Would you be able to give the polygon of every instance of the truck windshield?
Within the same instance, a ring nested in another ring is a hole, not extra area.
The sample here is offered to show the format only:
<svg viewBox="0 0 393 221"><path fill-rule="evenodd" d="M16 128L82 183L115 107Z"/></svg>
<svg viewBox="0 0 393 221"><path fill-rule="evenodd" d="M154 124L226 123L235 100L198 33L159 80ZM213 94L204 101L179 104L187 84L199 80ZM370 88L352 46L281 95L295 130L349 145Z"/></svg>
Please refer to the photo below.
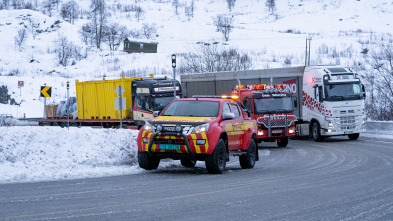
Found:
<svg viewBox="0 0 393 221"><path fill-rule="evenodd" d="M161 111L165 108L167 104L171 102L175 98L172 96L168 97L156 97L152 99L152 104L154 112L155 111Z"/></svg>
<svg viewBox="0 0 393 221"><path fill-rule="evenodd" d="M362 88L360 83L348 83L346 84L329 84L325 85L325 100L328 101L333 101L352 100L358 100L362 99L363 91L362 93Z"/></svg>
<svg viewBox="0 0 393 221"><path fill-rule="evenodd" d="M207 117L216 117L218 116L219 108L219 102L217 101L202 101L178 100L180 101L175 101L169 105L167 109L160 115L163 116L186 116Z"/></svg>
<svg viewBox="0 0 393 221"><path fill-rule="evenodd" d="M294 112L291 97L275 97L273 98L254 98L254 113L257 114L265 114L284 113L289 113Z"/></svg>

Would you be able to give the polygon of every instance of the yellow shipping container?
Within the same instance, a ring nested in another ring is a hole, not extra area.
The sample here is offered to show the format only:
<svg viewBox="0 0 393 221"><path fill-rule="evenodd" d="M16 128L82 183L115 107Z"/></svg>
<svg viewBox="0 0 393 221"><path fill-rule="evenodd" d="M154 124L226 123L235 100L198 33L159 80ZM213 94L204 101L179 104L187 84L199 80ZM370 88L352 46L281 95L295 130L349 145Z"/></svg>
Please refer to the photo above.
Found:
<svg viewBox="0 0 393 221"><path fill-rule="evenodd" d="M132 107L132 101L131 84L134 79L141 79L141 77L137 78L127 78L123 77L119 79L109 80L105 80L105 77L104 80L80 82L76 79L76 92L78 115L78 119L120 119L120 111L115 109L115 97L119 97L115 91L120 84L125 91L122 96L126 98L126 110L123 110L122 115L123 119L131 119L130 111ZM142 77L145 78L152 78L154 77L151 73L150 77Z"/></svg>

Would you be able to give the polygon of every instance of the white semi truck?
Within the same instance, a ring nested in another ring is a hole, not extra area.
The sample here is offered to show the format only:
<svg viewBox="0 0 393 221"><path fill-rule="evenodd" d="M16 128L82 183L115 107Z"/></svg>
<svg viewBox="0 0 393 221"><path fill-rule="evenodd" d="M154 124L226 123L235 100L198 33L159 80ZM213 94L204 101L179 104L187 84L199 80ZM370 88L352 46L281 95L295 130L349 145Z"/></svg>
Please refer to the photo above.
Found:
<svg viewBox="0 0 393 221"><path fill-rule="evenodd" d="M361 132L365 132L365 111L364 107L365 91L364 87L359 78L359 75L347 67L331 66L303 66L297 67L240 71L182 75L181 80L184 97L191 97L194 95L217 95L230 94L239 81L243 84L283 84L285 88L291 92L294 105L294 112L297 117L296 126L296 136L310 136L316 141L321 141L326 137L344 135L348 136L352 140L356 140Z"/></svg>

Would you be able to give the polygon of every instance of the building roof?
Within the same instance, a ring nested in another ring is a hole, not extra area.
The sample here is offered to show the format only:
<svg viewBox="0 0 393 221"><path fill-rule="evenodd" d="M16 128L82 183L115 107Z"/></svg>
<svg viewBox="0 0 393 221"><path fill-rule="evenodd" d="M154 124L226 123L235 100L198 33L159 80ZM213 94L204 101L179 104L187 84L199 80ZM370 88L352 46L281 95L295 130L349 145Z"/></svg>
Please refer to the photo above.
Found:
<svg viewBox="0 0 393 221"><path fill-rule="evenodd" d="M155 44L159 44L158 42L150 39L139 39L126 37L124 40L124 42L126 41L136 43L144 43Z"/></svg>

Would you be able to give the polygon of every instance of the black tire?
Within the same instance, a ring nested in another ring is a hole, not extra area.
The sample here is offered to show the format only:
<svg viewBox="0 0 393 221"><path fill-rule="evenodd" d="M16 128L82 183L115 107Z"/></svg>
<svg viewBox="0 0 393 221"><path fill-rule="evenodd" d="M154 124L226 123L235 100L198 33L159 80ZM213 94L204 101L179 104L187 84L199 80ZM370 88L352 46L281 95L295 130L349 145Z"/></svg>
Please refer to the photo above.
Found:
<svg viewBox="0 0 393 221"><path fill-rule="evenodd" d="M241 168L244 169L250 169L254 167L255 166L255 162L257 157L257 153L255 141L252 139L251 138L246 154L239 156L239 160Z"/></svg>
<svg viewBox="0 0 393 221"><path fill-rule="evenodd" d="M189 168L191 168L195 166L197 161L198 160L186 159L181 159L180 161L182 166Z"/></svg>
<svg viewBox="0 0 393 221"><path fill-rule="evenodd" d="M315 121L312 125L311 135L313 139L315 142L319 142L323 141L324 138L321 136L320 131L320 127L318 123L316 122Z"/></svg>
<svg viewBox="0 0 393 221"><path fill-rule="evenodd" d="M356 134L349 134L348 136L350 140L357 140L359 137L359 133L354 133Z"/></svg>
<svg viewBox="0 0 393 221"><path fill-rule="evenodd" d="M140 167L146 170L148 170L157 169L160 162L160 159L156 157L150 155L148 152L144 151L138 151L138 162Z"/></svg>
<svg viewBox="0 0 393 221"><path fill-rule="evenodd" d="M227 155L226 148L224 140L220 139L219 140L212 154L206 156L205 162L206 168L209 173L216 174L220 174L224 172L226 165Z"/></svg>
<svg viewBox="0 0 393 221"><path fill-rule="evenodd" d="M284 137L282 138L281 138L277 141L276 142L277 146L280 147L286 147L288 144L288 137Z"/></svg>

